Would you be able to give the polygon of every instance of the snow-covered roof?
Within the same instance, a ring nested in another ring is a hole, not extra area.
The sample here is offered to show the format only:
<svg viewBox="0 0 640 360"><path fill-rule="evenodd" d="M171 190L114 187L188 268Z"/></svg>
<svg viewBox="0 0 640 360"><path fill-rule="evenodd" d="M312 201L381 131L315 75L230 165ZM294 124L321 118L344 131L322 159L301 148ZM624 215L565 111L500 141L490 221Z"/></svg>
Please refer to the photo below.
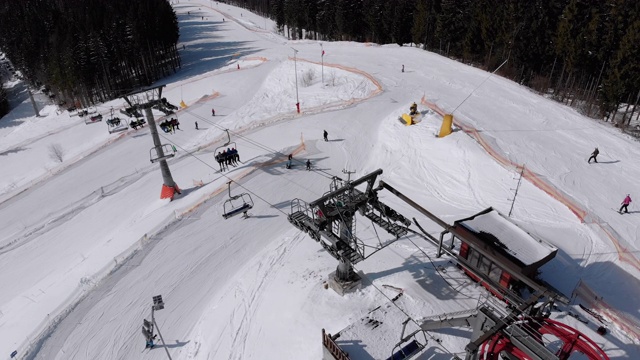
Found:
<svg viewBox="0 0 640 360"><path fill-rule="evenodd" d="M497 211L491 208L489 208L469 218L457 221L455 223L463 226L481 240L506 255L521 262L525 267L536 263L558 252L556 247L544 241L533 236L521 228Z"/></svg>

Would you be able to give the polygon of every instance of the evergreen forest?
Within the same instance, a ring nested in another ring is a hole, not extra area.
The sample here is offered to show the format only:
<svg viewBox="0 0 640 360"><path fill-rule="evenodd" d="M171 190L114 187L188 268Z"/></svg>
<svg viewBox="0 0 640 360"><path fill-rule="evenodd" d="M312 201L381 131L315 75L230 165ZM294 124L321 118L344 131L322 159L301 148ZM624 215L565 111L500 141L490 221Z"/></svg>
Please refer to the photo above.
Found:
<svg viewBox="0 0 640 360"><path fill-rule="evenodd" d="M43 86L59 104L79 104L83 106L117 97L141 86L148 86L153 82L176 71L180 66L180 58L176 46L179 36L177 17L168 0L0 0L0 50L5 53L26 81L37 86Z"/></svg>
<svg viewBox="0 0 640 360"><path fill-rule="evenodd" d="M410 44L493 72L507 59L507 63L498 70L499 74L579 109L585 115L613 120L622 127L640 115L636 109L640 96L640 1L636 0L229 0L231 4L245 8L274 20L278 31L291 39L306 38L327 41L350 41L405 45Z"/></svg>

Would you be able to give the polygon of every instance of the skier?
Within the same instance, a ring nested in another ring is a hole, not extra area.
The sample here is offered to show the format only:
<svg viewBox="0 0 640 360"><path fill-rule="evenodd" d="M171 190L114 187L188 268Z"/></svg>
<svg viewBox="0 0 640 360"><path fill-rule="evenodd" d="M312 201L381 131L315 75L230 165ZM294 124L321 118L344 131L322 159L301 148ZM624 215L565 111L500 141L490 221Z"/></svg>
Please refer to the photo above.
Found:
<svg viewBox="0 0 640 360"><path fill-rule="evenodd" d="M309 159L308 159L306 163L306 167L307 171L310 171L311 169L311 163Z"/></svg>
<svg viewBox="0 0 640 360"><path fill-rule="evenodd" d="M597 163L597 157L599 153L599 151L597 147L596 147L591 156L588 160L588 162L589 164L592 159L596 162L594 163Z"/></svg>
<svg viewBox="0 0 640 360"><path fill-rule="evenodd" d="M628 213L628 206L632 201L630 197L630 194L626 194L628 195L626 196L621 204L622 205L620 209L619 208L619 213L622 213L623 208L624 210L625 211L623 212Z"/></svg>
<svg viewBox="0 0 640 360"><path fill-rule="evenodd" d="M195 121L195 129L198 130L199 128L198 127L198 123L199 122Z"/></svg>
<svg viewBox="0 0 640 360"><path fill-rule="evenodd" d="M406 72L405 71L405 68L403 64L402 66L402 73Z"/></svg>
<svg viewBox="0 0 640 360"><path fill-rule="evenodd" d="M328 141L328 133L325 129L323 133L324 141Z"/></svg>
<svg viewBox="0 0 640 360"><path fill-rule="evenodd" d="M211 111L212 112L212 116L215 116L215 110L213 107Z"/></svg>

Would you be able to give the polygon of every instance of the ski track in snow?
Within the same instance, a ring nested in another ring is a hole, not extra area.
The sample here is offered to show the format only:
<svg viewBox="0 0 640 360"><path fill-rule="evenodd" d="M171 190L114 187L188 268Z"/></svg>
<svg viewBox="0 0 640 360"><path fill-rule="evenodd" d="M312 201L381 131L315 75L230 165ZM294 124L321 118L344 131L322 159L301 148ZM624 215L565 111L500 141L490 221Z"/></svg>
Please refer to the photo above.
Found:
<svg viewBox="0 0 640 360"><path fill-rule="evenodd" d="M304 238L304 233L300 232L294 237L280 243L274 251L270 252L268 256L257 264L256 274L259 278L257 284L253 282L249 288L237 287L234 294L236 298L240 297L243 307L241 314L237 314L238 309L234 310L229 323L232 329L236 315L240 317L239 323L235 328L231 348L236 349L240 348L243 350L238 352L231 358L238 359L242 359L246 347L249 334L252 329L251 325L251 321L258 309L258 300L262 296L264 287L268 282L271 275L278 270L283 261L291 250Z"/></svg>

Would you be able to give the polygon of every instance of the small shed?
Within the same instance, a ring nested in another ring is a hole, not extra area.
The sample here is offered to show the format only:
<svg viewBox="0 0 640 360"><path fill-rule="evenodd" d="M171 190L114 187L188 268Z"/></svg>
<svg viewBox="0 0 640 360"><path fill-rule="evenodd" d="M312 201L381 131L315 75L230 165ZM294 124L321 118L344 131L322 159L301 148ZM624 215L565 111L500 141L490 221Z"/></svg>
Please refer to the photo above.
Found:
<svg viewBox="0 0 640 360"><path fill-rule="evenodd" d="M534 236L518 226L507 217L490 207L470 217L455 221L453 225L449 230L460 243L459 257L466 260L466 265L502 287L509 289L519 280L525 277L530 279L534 278L539 268L556 256L558 248ZM485 282L473 273L465 269L467 274L487 287L495 293Z"/></svg>

